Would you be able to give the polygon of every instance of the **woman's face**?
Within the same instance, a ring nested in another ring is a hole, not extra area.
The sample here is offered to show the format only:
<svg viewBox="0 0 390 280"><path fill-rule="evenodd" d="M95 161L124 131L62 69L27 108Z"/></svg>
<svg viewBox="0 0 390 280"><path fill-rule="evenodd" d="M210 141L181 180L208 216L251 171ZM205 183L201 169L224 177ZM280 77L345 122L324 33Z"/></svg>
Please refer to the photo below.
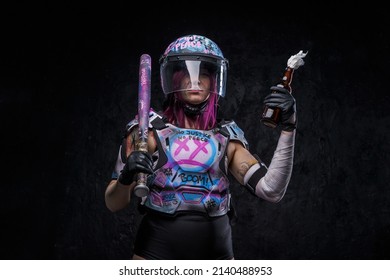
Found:
<svg viewBox="0 0 390 280"><path fill-rule="evenodd" d="M198 79L191 81L190 76L186 74L182 79L180 83L180 88L184 90L179 93L183 101L187 103L194 104L199 104L206 100L209 96L210 92L210 75L208 69L201 69L199 75Z"/></svg>

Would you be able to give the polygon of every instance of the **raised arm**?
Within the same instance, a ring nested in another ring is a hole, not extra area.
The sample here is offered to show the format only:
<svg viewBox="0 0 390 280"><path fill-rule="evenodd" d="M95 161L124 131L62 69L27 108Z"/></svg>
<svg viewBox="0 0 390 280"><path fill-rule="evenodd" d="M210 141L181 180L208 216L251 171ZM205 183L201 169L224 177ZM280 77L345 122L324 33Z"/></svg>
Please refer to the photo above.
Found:
<svg viewBox="0 0 390 280"><path fill-rule="evenodd" d="M244 147L238 143L234 143L228 151L231 159L230 166L231 172L239 182L248 188L255 195L271 202L279 202L284 196L292 174L294 154L295 138L297 123L295 100L291 94L284 89L275 88L272 93L266 97L264 103L270 107L276 107L280 109L282 114L280 126L282 130L279 138L278 143L271 162L268 169L260 159L256 159Z"/></svg>

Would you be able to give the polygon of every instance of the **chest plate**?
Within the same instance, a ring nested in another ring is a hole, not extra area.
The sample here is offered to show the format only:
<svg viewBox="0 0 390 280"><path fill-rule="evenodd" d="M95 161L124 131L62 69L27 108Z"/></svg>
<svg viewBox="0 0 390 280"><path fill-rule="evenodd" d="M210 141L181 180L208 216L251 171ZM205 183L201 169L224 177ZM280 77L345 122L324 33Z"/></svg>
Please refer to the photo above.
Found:
<svg viewBox="0 0 390 280"><path fill-rule="evenodd" d="M180 129L165 139L169 141L169 146L166 152L170 159L173 165L178 165L183 171L190 172L198 172L202 173L207 172L218 158L218 157L221 152L221 146L216 137L211 132L185 129Z"/></svg>
<svg viewBox="0 0 390 280"><path fill-rule="evenodd" d="M156 131L158 138L159 154L158 161L156 165L160 166L155 172L155 177L151 186L151 191L144 204L146 206L155 210L166 213L173 214L179 211L193 211L206 213L210 216L217 216L225 214L229 209L229 183L226 174L227 158L225 153L228 141L228 137L221 134L214 130L205 131L201 130L185 129L178 128L168 124L167 127Z"/></svg>

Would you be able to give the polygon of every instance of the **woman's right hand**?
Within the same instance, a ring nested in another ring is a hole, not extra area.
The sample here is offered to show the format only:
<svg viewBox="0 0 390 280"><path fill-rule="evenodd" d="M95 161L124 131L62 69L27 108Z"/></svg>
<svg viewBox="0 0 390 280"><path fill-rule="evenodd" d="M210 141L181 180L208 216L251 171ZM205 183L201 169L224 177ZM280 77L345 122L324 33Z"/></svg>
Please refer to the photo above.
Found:
<svg viewBox="0 0 390 280"><path fill-rule="evenodd" d="M152 156L148 152L138 151L133 151L129 156L123 169L118 179L119 182L124 185L129 185L136 180L136 174L139 173L153 174L153 165Z"/></svg>

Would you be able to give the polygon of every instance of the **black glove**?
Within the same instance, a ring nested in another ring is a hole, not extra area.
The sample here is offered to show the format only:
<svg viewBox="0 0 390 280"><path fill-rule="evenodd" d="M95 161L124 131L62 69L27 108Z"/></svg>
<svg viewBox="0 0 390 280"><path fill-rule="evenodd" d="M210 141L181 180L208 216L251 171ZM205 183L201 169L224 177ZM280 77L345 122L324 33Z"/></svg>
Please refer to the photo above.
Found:
<svg viewBox="0 0 390 280"><path fill-rule="evenodd" d="M129 185L136 180L136 174L142 172L142 173L153 174L153 164L152 157L149 153L140 151L133 151L127 159L126 163L120 175L118 180L121 184L125 185Z"/></svg>
<svg viewBox="0 0 390 280"><path fill-rule="evenodd" d="M269 107L274 108L279 108L281 111L281 120L280 125L283 130L288 131L292 131L297 128L296 108L296 104L294 98L289 91L281 87L273 86L271 89L272 93L266 96L264 100L264 104Z"/></svg>

